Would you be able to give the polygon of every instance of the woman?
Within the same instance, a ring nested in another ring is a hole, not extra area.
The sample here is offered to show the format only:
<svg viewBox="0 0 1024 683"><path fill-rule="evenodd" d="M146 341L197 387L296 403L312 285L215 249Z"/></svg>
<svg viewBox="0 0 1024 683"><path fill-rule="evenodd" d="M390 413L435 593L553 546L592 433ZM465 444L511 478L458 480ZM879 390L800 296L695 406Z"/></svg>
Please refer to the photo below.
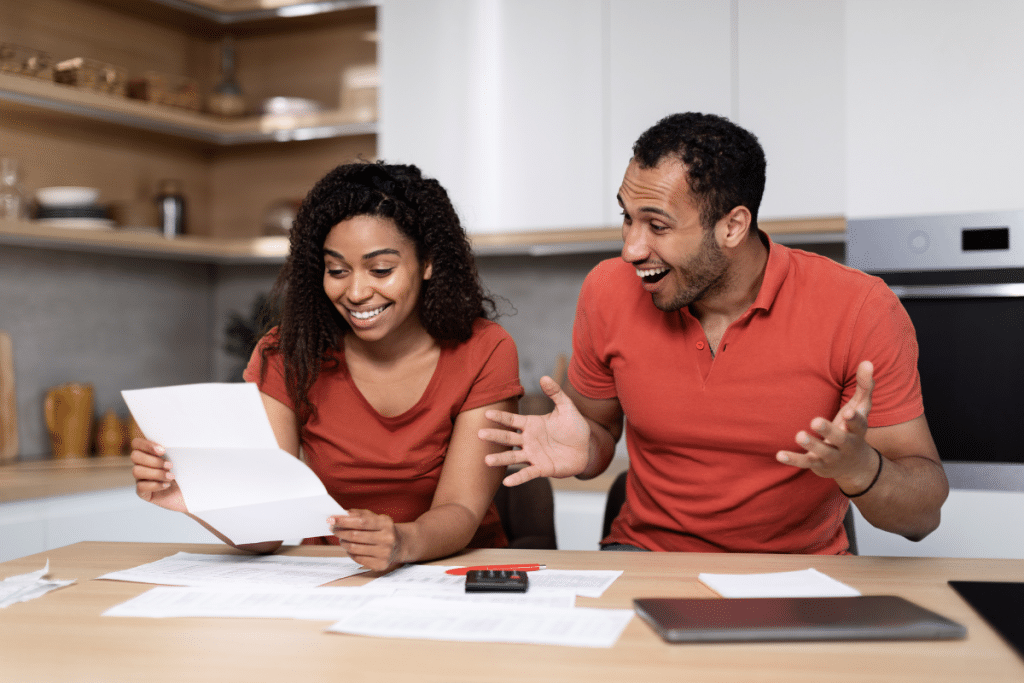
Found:
<svg viewBox="0 0 1024 683"><path fill-rule="evenodd" d="M492 321L494 304L482 291L466 236L444 189L413 166L361 163L339 166L317 183L304 200L290 235L290 254L271 293L280 321L258 344L244 376L257 384L281 449L304 458L349 515L331 518L333 537L303 541L339 543L356 562L373 569L446 556L468 547L501 547L507 544L492 500L505 470L486 466L483 456L501 449L476 437L488 409L515 411L523 389L519 382L517 353L511 337ZM187 512L169 466L157 444L136 438L132 455L139 496L167 508ZM281 543L248 545L248 549L267 552Z"/></svg>

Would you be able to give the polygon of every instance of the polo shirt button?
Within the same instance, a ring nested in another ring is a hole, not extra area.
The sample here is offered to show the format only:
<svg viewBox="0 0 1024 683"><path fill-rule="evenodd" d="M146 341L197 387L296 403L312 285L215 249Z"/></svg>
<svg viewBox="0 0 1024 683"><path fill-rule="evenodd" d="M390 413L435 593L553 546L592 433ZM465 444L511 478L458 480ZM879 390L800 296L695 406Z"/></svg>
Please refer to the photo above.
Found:
<svg viewBox="0 0 1024 683"><path fill-rule="evenodd" d="M706 347L705 346L704 342L700 341L701 342L697 342L696 347L698 350L702 350Z"/></svg>

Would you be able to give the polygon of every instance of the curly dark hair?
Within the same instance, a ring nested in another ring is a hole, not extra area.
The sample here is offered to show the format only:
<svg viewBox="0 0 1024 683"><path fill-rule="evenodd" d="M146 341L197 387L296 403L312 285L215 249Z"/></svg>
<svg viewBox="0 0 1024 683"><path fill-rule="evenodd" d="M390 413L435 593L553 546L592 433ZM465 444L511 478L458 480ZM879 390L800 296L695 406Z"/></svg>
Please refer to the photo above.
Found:
<svg viewBox="0 0 1024 683"><path fill-rule="evenodd" d="M269 306L280 312L272 322L277 324L277 334L263 349L263 368L265 373L268 353L275 350L283 355L286 385L302 425L316 411L307 395L333 351L339 350L344 334L351 328L324 293L324 243L332 227L355 216L371 216L393 220L399 231L415 245L417 260L432 263L431 279L423 281L417 306L420 320L427 332L440 344L455 344L469 340L475 319L496 317L494 301L482 289L469 241L446 191L435 179L424 177L417 166L387 164L383 162L359 162L337 166L314 185L301 204L290 233L290 253L272 289Z"/></svg>
<svg viewBox="0 0 1024 683"><path fill-rule="evenodd" d="M642 168L656 167L664 158L673 156L681 161L686 169L690 189L697 203L703 227L710 228L736 206L744 206L751 212L753 232L757 230L757 214L765 186L766 168L765 154L756 136L721 116L691 112L670 115L662 119L639 137L633 147L633 157Z"/></svg>

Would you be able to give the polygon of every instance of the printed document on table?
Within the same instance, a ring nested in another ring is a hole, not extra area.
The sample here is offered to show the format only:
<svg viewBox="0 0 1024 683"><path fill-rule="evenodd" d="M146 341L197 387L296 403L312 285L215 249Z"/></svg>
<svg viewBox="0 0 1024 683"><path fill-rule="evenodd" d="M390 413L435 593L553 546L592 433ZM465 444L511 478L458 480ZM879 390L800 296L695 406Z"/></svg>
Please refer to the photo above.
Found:
<svg viewBox="0 0 1024 683"><path fill-rule="evenodd" d="M728 598L795 597L837 597L862 595L859 591L812 568L806 570L755 574L718 574L700 573L697 578L708 587L723 597Z"/></svg>
<svg viewBox="0 0 1024 683"><path fill-rule="evenodd" d="M484 604L428 599L391 597L376 599L351 612L326 630L332 632L381 637L426 639L447 641L525 643L601 648L612 647L633 616L633 610L577 608L569 609L529 606Z"/></svg>
<svg viewBox="0 0 1024 683"><path fill-rule="evenodd" d="M180 552L166 558L130 569L112 572L97 578L102 579L181 586L212 586L267 585L297 587L314 587L369 570L347 557L316 557L273 555L221 555Z"/></svg>
<svg viewBox="0 0 1024 683"><path fill-rule="evenodd" d="M256 385L249 383L208 383L122 391L123 397L145 437L164 446L188 511L237 544L332 535L326 517L346 513L329 494L317 476L301 461L279 448Z"/></svg>
<svg viewBox="0 0 1024 683"><path fill-rule="evenodd" d="M392 595L392 589L375 589L371 586L341 587L295 588L285 586L223 585L193 587L159 586L107 610L102 616L158 618L181 617L256 618L281 618L336 621L373 600ZM509 603L511 597L527 598L527 604L547 607L572 608L571 597L548 594L537 596L512 596L491 593L444 596L446 600L497 603Z"/></svg>
<svg viewBox="0 0 1024 683"><path fill-rule="evenodd" d="M272 618L281 618L334 621L373 600L389 594L362 587L291 588L283 586L255 586L175 587L159 586L105 611L102 616L159 618L180 617Z"/></svg>
<svg viewBox="0 0 1024 683"><path fill-rule="evenodd" d="M529 591L535 593L543 591L567 592L583 597L600 597L609 586L621 575L623 571L609 570L565 570L544 569L529 572ZM428 589L440 593L447 591L465 591L465 576L448 574L445 572L453 567L408 564L372 581L370 585L404 587L416 587L424 590Z"/></svg>

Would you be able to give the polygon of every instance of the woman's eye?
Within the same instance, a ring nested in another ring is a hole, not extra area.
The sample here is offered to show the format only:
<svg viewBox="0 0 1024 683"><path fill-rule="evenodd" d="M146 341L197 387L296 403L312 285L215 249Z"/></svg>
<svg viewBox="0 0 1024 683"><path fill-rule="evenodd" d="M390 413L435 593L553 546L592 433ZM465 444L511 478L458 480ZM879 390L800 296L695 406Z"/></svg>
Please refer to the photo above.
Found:
<svg viewBox="0 0 1024 683"><path fill-rule="evenodd" d="M393 272L394 268L380 268L376 269L372 269L371 273L378 277L385 277L389 275Z"/></svg>
<svg viewBox="0 0 1024 683"><path fill-rule="evenodd" d="M333 277L337 277L343 275L347 272L345 269L337 268L327 268L327 274Z"/></svg>

